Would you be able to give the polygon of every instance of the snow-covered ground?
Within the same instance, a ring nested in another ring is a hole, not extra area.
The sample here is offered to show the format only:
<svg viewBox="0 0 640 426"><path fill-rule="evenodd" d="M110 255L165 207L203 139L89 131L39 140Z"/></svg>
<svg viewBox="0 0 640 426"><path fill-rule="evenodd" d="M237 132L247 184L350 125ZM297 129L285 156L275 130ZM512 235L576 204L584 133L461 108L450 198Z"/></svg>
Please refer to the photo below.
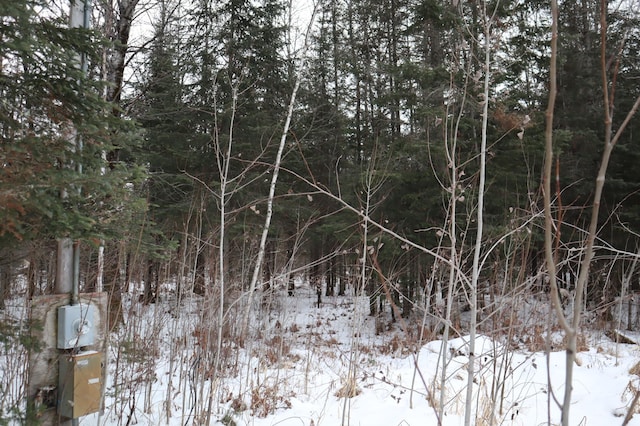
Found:
<svg viewBox="0 0 640 426"><path fill-rule="evenodd" d="M310 288L297 288L295 298L278 291L268 304L262 303L251 319L255 340L226 344L225 360L217 377L210 376L212 357L206 357L201 349L205 340L199 330L204 307L196 300L184 303L178 316L167 301L148 306L132 304L121 332L113 336L109 356L109 376L104 414L81 417L80 425L175 425L206 424L206 411L210 412L209 424L244 425L382 425L437 425L442 403L443 408L442 425L463 425L467 380L468 336L452 336L443 352L441 340L433 340L415 348L415 338L405 339L398 323L376 324L374 318L368 316L368 299L349 296L324 297L321 308L315 306L316 295ZM474 382L475 425L525 425L560 424L559 411L556 400L562 400L564 390L565 352L531 352L526 347L532 336L512 336L510 344L502 337L479 335L476 342L476 376ZM589 333L574 369L573 394L570 425L621 425L640 382L635 366L640 360L638 345L618 343L595 333ZM635 415L628 425L640 425L640 415ZM409 324L409 329L418 330L420 324ZM446 357L443 382L442 355Z"/></svg>

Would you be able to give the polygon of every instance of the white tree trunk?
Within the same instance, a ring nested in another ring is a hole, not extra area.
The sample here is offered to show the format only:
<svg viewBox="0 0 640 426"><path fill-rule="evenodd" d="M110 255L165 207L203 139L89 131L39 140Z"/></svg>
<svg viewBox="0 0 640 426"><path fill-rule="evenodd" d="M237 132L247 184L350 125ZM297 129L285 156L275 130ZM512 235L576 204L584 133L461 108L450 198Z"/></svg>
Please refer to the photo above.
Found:
<svg viewBox="0 0 640 426"><path fill-rule="evenodd" d="M478 291L478 286L480 267L480 255L482 248L483 226L484 195L486 172L486 157L490 79L491 73L491 17L487 15L487 5L485 0L483 4L484 34L484 75L482 123L479 178L477 210L477 228L473 258L472 275L470 290L470 317L469 334L470 338L469 345L468 375L465 408L465 426L470 426L474 400L473 395L475 368L475 344L477 323Z"/></svg>

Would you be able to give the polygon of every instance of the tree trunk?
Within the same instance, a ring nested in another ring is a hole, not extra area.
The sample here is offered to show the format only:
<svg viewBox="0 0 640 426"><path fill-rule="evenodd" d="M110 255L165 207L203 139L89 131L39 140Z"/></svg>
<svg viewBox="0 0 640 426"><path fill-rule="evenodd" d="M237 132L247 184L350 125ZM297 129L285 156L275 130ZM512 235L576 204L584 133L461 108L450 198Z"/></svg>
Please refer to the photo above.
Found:
<svg viewBox="0 0 640 426"><path fill-rule="evenodd" d="M5 309L5 300L9 297L10 285L10 275L9 271L10 269L8 265L0 263L0 309Z"/></svg>
<svg viewBox="0 0 640 426"><path fill-rule="evenodd" d="M482 125L480 156L480 161L477 208L477 227L475 244L473 256L472 278L470 292L470 314L471 318L469 328L470 337L469 342L469 354L465 417L465 426L471 426L471 415L473 404L473 389L475 381L475 340L477 328L478 296L479 291L480 255L482 247L484 216L484 202L486 167L486 155L488 124L491 66L491 18L488 13L486 0L483 4L484 38L484 79Z"/></svg>
<svg viewBox="0 0 640 426"><path fill-rule="evenodd" d="M124 242L121 242L110 248L111 256L105 259L105 290L109 296L109 321L108 325L110 331L122 324L124 320L122 310L122 295L124 279L121 268L126 267L126 248Z"/></svg>
<svg viewBox="0 0 640 426"><path fill-rule="evenodd" d="M145 305L151 304L156 302L157 292L159 266L158 262L152 259L147 259L147 267L145 272L144 287L144 291L141 298L141 302Z"/></svg>
<svg viewBox="0 0 640 426"><path fill-rule="evenodd" d="M105 79L108 84L106 87L105 99L113 104L112 114L118 118L121 114L120 106L123 87L126 58L131 29L136 10L139 0L118 0L117 5L118 11L116 12L109 4L105 8L105 32L113 43L113 47L107 52L107 57L105 67ZM110 168L113 169L119 160L119 150L117 146L113 149L105 154Z"/></svg>
<svg viewBox="0 0 640 426"><path fill-rule="evenodd" d="M267 241L265 248L265 259L263 267L263 285L262 287L265 292L270 290L272 282L274 265L275 261L274 256L274 244L273 240L269 240L271 241Z"/></svg>
<svg viewBox="0 0 640 426"><path fill-rule="evenodd" d="M316 294L317 299L316 302L316 306L319 308L322 302L322 285L323 279L320 264L320 260L322 256L322 251L321 246L318 242L314 242L312 246L311 253L311 257L313 264L310 273L310 283Z"/></svg>
<svg viewBox="0 0 640 426"><path fill-rule="evenodd" d="M194 275L193 290L194 293L201 296L204 296L206 292L205 277L205 254L203 249L199 248L196 257L195 271Z"/></svg>
<svg viewBox="0 0 640 426"><path fill-rule="evenodd" d="M367 290L369 294L369 316L376 316L378 313L378 308L376 287L374 284L374 278L370 278L367 284Z"/></svg>
<svg viewBox="0 0 640 426"><path fill-rule="evenodd" d="M338 269L339 283L338 296L344 296L346 291L346 285L348 280L346 274L346 268L345 255L340 255L338 259Z"/></svg>
<svg viewBox="0 0 640 426"><path fill-rule="evenodd" d="M38 256L36 252L36 248L32 247L29 253L29 265L27 275L27 286L28 298L31 299L37 294L38 286L38 277L39 261Z"/></svg>
<svg viewBox="0 0 640 426"><path fill-rule="evenodd" d="M327 273L327 279L326 292L325 294L327 297L334 296L335 292L336 280L336 258L332 255L329 260L329 263Z"/></svg>

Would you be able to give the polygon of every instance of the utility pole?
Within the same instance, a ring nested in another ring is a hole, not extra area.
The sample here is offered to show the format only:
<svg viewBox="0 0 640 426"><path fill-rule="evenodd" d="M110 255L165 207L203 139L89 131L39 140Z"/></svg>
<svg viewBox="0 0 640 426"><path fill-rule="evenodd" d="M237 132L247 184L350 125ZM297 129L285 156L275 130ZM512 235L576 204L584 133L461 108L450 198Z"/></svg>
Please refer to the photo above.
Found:
<svg viewBox="0 0 640 426"><path fill-rule="evenodd" d="M79 303L79 267L80 251L78 242L72 242L71 238L67 237L58 239L57 246L57 265L55 287L55 293L60 294L70 294L70 301L72 305ZM90 28L90 0L70 0L70 9L69 28ZM75 130L70 138L73 138L72 143L75 147L76 151L82 150L82 140ZM84 54L78 53L78 65L83 73L87 73L87 60ZM78 425L78 419L74 418L66 421L60 421L60 425L65 426L74 426ZM81 163L74 165L78 172L82 171ZM61 194L63 198L67 196L66 191Z"/></svg>
<svg viewBox="0 0 640 426"><path fill-rule="evenodd" d="M72 242L71 238L67 237L58 239L57 248L57 265L55 288L55 293L60 294L71 294L71 303L75 305L78 301L79 273L79 244ZM72 28L80 27L85 28L90 28L90 0L71 0L70 9L70 17L69 26ZM73 145L77 151L82 150L82 140L74 130L71 137ZM79 54L79 67L83 72L87 72L87 62L84 54ZM77 171L81 172L82 168L81 164L75 164ZM64 190L60 197L66 198L67 194Z"/></svg>
<svg viewBox="0 0 640 426"><path fill-rule="evenodd" d="M30 424L74 426L79 424L79 418L99 412L103 401L104 381L106 376L105 357L107 298L105 293L79 293L80 242L71 234L57 239L57 266L53 294L34 296L31 301L30 319L40 326L30 328L31 336L39 345L28 350L27 399L25 421ZM69 15L69 28L90 28L90 0L70 0ZM82 139L77 128L70 123L68 141L77 154L82 151ZM87 58L78 51L73 65L84 74L87 70ZM69 197L72 191L81 191L79 186L64 189L59 196L63 199ZM81 161L65 165L74 168L77 173L82 173Z"/></svg>
<svg viewBox="0 0 640 426"><path fill-rule="evenodd" d="M55 286L55 293L60 294L71 294L71 303L77 303L79 274L79 248L78 244L74 244L69 237L58 238L57 249L57 266ZM69 26L72 28L80 27L85 28L90 28L90 0L71 0L70 9L70 17ZM75 131L71 135L73 145L78 152L82 149L82 141ZM84 54L79 54L79 66L83 72L87 72L87 62ZM81 173L82 169L81 164L75 164L76 169ZM67 195L65 190L61 195L64 199Z"/></svg>

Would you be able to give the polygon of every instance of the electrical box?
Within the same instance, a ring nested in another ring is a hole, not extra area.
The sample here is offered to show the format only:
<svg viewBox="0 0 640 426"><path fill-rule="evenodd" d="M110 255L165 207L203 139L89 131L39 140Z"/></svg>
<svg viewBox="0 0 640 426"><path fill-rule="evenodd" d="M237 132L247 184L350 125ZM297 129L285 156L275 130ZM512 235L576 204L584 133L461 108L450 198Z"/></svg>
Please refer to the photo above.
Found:
<svg viewBox="0 0 640 426"><path fill-rule="evenodd" d="M62 416L69 418L76 418L99 411L101 406L102 370L102 353L92 351L61 357L59 365L58 408L58 413Z"/></svg>
<svg viewBox="0 0 640 426"><path fill-rule="evenodd" d="M79 348L94 344L95 338L95 328L94 324L95 312L95 307L90 304L78 304L74 305L69 305L58 307L58 322L57 345L58 349L70 349Z"/></svg>

